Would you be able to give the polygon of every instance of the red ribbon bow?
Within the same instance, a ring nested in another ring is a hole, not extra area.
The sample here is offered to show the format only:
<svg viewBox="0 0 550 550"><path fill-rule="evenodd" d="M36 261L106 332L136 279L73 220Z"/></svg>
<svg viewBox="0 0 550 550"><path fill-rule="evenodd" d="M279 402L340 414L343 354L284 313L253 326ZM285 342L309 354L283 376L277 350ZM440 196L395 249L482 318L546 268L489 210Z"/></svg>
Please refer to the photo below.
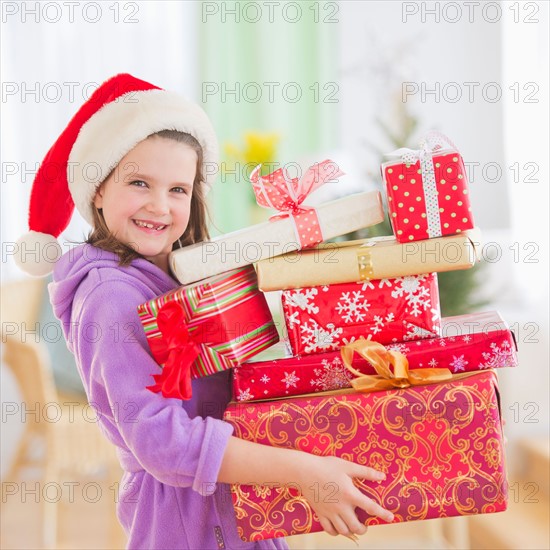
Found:
<svg viewBox="0 0 550 550"><path fill-rule="evenodd" d="M156 361L164 366L160 374L152 374L156 384L145 387L155 393L161 392L164 397L173 397L186 400L192 398L192 393L190 369L200 350L196 342L190 337L183 308L178 302L169 301L160 308L157 318L158 329L162 333L162 338L154 338L149 341L151 350Z"/></svg>
<svg viewBox="0 0 550 550"><path fill-rule="evenodd" d="M282 167L266 177L260 175L261 164L257 166L251 173L250 177L258 205L267 208L276 208L280 213L271 217L271 221L290 216L294 221L296 234L302 248L308 248L320 243L324 240L321 231L316 209L303 204L308 195L325 183L344 174L334 162L328 159L309 168L301 179L289 177Z"/></svg>

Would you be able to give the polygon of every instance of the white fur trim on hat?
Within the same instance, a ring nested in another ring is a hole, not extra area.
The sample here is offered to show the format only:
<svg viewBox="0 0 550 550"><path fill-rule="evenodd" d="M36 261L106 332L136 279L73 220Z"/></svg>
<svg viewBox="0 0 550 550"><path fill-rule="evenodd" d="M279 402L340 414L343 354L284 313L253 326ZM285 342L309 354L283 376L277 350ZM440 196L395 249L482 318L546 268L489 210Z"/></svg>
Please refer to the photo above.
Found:
<svg viewBox="0 0 550 550"><path fill-rule="evenodd" d="M203 148L203 171L208 191L217 175L218 149L216 134L208 117L201 107L178 94L162 90L148 90L131 92L104 106L83 125L69 155L67 173L70 192L76 207L85 220L92 224L92 212L91 205L97 188L128 152L150 135L161 130L175 130L192 134Z"/></svg>
<svg viewBox="0 0 550 550"><path fill-rule="evenodd" d="M61 247L55 237L51 235L34 231L30 231L20 237L16 242L16 247L14 255L15 262L18 267L30 275L37 277L42 277L51 273L56 262L63 254Z"/></svg>

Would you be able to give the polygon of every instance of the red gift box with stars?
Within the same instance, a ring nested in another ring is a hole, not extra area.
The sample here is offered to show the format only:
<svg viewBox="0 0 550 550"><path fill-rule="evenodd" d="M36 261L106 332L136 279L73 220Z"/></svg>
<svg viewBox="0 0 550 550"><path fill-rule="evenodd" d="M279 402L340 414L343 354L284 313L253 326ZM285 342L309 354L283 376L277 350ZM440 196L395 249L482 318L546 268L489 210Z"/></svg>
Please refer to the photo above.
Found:
<svg viewBox="0 0 550 550"><path fill-rule="evenodd" d="M459 233L474 228L466 172L462 156L455 150L415 151L405 150L411 153L403 153L400 159L384 163L381 167L382 175L385 184L391 223L397 240L402 243L432 238Z"/></svg>
<svg viewBox="0 0 550 550"><path fill-rule="evenodd" d="M410 369L425 368L447 368L454 374L494 368L514 367L518 365L517 349L513 334L498 312L489 311L442 318L441 337L386 345L387 349L404 353ZM351 380L355 377L344 365L339 350L311 355L262 360L260 355L233 369L233 393L235 401L241 402L283 397L287 397L351 387ZM365 374L376 374L374 368L356 353L352 362L352 367Z"/></svg>

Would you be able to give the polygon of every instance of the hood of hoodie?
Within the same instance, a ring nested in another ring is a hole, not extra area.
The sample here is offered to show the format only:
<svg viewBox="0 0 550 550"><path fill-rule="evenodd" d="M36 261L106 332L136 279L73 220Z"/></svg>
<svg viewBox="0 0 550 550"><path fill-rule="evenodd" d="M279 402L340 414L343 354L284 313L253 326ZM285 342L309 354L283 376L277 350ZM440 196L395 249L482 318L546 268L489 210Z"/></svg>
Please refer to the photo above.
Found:
<svg viewBox="0 0 550 550"><path fill-rule="evenodd" d="M65 335L71 320L74 296L78 288L92 270L101 269L116 270L119 276L140 281L148 287L157 288L159 295L177 287L179 283L153 263L141 258L133 260L129 266L119 267L119 258L117 254L96 247L88 244L82 244L68 251L56 262L53 273L53 281L48 285L48 289L54 314L62 323Z"/></svg>

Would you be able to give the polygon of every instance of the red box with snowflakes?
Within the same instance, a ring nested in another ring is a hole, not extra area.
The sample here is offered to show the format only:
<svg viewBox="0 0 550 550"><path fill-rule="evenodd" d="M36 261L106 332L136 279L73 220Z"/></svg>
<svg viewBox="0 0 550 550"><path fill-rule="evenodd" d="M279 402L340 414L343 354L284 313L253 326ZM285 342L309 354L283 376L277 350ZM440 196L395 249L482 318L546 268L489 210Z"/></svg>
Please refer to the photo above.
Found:
<svg viewBox="0 0 550 550"><path fill-rule="evenodd" d="M441 323L439 297L436 273L368 281L356 283L345 283L288 290L282 291L282 305L289 342L293 355L304 355L336 350L342 345L360 337L371 338L383 344L434 337L440 335Z"/></svg>
<svg viewBox="0 0 550 550"><path fill-rule="evenodd" d="M493 311L442 318L442 337L390 344L386 348L404 353L411 369L422 368L447 368L453 373L517 366L518 362L516 346L513 334L498 312ZM344 366L339 350L312 355L281 358L269 361L248 361L233 369L233 395L235 401L250 401L281 397L286 397L351 387L350 381L355 376ZM352 366L364 374L375 374L373 367L358 355L354 354Z"/></svg>
<svg viewBox="0 0 550 550"><path fill-rule="evenodd" d="M462 156L456 151L445 150L421 155L419 159L413 162L402 159L382 164L381 170L386 189L390 219L397 240L402 243L449 235L472 229L474 225L469 197L467 176Z"/></svg>

